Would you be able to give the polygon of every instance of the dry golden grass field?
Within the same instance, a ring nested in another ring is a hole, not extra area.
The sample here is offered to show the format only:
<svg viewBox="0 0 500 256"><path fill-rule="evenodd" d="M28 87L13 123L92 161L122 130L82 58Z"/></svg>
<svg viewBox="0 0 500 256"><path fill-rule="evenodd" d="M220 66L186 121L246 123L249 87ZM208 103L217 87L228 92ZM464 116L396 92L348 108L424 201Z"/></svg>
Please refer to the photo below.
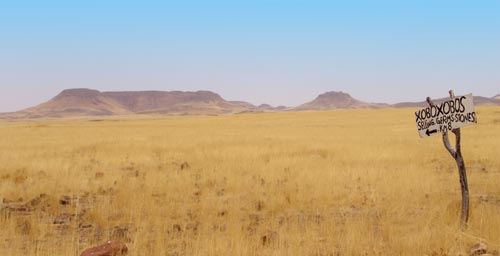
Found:
<svg viewBox="0 0 500 256"><path fill-rule="evenodd" d="M464 232L459 231L460 189L456 164L442 145L441 136L419 139L412 109L352 110L317 112L249 114L197 117L125 117L96 120L89 119L0 122L0 199L2 203L0 223L0 256L76 256L87 248L114 238L126 242L129 248L129 255L456 255L467 253L472 244L483 241L493 250L500 250L500 107L478 107L478 125L462 128L462 149L467 168L471 198L471 213L468 229Z"/></svg>

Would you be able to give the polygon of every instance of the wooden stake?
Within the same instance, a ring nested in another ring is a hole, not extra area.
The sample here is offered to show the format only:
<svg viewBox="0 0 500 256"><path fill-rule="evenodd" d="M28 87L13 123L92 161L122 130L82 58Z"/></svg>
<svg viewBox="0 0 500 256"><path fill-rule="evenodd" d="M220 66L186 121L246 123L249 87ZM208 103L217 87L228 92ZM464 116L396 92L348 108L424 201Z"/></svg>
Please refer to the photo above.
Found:
<svg viewBox="0 0 500 256"><path fill-rule="evenodd" d="M464 162L461 151L461 137L460 128L456 129L451 130L455 135L456 144L455 149L452 147L448 137L448 132L443 132L442 134L443 144L450 154L454 159L456 161L459 173L461 189L462 199L461 218L460 223L460 227L463 231L467 228L467 224L469 217L469 194L465 163ZM430 106L434 105L430 97L427 97L427 101ZM449 93L451 99L455 98L453 90L450 90Z"/></svg>

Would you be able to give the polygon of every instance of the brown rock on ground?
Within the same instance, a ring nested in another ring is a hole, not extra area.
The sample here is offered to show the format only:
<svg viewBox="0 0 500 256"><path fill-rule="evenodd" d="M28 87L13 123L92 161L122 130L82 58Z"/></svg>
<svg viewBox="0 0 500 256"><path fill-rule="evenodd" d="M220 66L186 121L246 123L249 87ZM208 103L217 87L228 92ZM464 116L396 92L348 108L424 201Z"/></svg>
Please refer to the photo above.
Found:
<svg viewBox="0 0 500 256"><path fill-rule="evenodd" d="M473 256L479 256L487 253L488 249L488 247L486 243L480 242L480 243L473 245L470 250L470 255Z"/></svg>
<svg viewBox="0 0 500 256"><path fill-rule="evenodd" d="M123 243L118 241L113 241L109 240L105 244L90 248L84 251L80 256L122 256L127 255L128 250L127 246Z"/></svg>

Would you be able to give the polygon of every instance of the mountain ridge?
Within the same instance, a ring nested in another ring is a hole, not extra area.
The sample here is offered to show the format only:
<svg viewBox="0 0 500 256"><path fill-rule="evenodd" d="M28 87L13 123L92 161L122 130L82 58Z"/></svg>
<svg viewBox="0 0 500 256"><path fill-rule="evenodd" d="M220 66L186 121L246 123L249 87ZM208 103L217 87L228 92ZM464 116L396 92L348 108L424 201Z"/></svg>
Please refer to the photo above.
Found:
<svg viewBox="0 0 500 256"><path fill-rule="evenodd" d="M313 111L347 109L411 108L426 107L426 101L417 102L403 102L394 104L376 103L370 103L353 98L350 94L340 91L331 91L320 94L313 100L292 108L282 106L274 107L268 104L254 105L244 101L228 101L215 92L201 90L193 92L187 91L109 91L101 92L97 90L84 88L65 89L48 101L20 111L7 113L0 113L0 119L25 119L48 118L61 118L79 116L101 116L147 114L178 115L218 115L240 113L252 113L286 111ZM500 94L490 98L478 96L474 96L474 105L500 106ZM433 100L437 103L448 99L442 98Z"/></svg>

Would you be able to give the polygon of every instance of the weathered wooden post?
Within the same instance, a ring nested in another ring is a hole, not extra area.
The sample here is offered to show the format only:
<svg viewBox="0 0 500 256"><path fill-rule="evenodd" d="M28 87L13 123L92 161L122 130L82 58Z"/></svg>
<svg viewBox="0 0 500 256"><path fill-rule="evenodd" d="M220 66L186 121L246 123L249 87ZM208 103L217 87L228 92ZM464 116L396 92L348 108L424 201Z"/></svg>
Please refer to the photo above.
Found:
<svg viewBox="0 0 500 256"><path fill-rule="evenodd" d="M421 137L427 137L441 132L444 146L457 163L459 173L462 198L462 203L460 225L461 229L466 229L469 216L469 193L467 180L466 169L461 150L461 138L460 127L472 124L477 123L477 119L473 106L473 96L470 94L456 98L452 90L449 90L450 100L444 102L439 105L435 105L429 97L426 97L429 107L415 113L417 118L417 126ZM449 140L448 133L449 129L455 134L456 144L454 149Z"/></svg>

